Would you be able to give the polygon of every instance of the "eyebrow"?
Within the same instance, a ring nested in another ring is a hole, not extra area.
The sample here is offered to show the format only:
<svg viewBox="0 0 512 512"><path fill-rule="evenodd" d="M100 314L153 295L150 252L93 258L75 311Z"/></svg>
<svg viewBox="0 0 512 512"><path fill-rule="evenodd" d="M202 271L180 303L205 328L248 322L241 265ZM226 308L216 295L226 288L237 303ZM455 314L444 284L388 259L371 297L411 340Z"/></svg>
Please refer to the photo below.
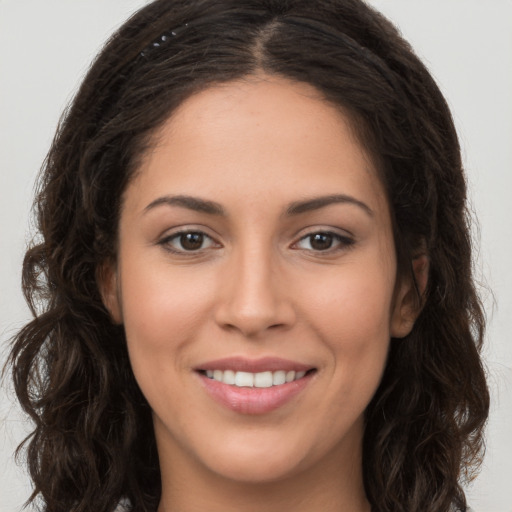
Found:
<svg viewBox="0 0 512 512"><path fill-rule="evenodd" d="M182 195L175 196L163 196L154 200L150 204L145 207L144 212L148 211L162 205L175 206L181 207L200 212L215 215L225 216L225 212L223 208L219 203L190 196Z"/></svg>
<svg viewBox="0 0 512 512"><path fill-rule="evenodd" d="M374 215L373 210L365 203L351 196L343 194L330 195L317 197L300 201L292 202L285 211L286 216L293 216L323 208L333 204L349 204L357 206L370 216ZM144 208L144 213L162 205L181 207L207 214L222 216L226 215L224 208L219 203L212 201L186 195L169 196L167 195L157 198Z"/></svg>
<svg viewBox="0 0 512 512"><path fill-rule="evenodd" d="M370 216L374 215L373 210L365 203L351 196L343 194L335 194L333 195L322 196L300 201L294 202L290 204L286 211L287 216L292 216L315 210L317 210L333 204L349 204L357 206Z"/></svg>

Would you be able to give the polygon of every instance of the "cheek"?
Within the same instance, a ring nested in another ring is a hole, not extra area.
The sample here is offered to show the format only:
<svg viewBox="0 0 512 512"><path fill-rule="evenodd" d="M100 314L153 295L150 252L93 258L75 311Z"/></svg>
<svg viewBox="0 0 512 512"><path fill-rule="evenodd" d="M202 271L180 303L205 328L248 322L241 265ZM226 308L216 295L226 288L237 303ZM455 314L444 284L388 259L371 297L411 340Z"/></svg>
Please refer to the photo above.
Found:
<svg viewBox="0 0 512 512"><path fill-rule="evenodd" d="M332 389L338 396L333 402L345 407L350 403L351 407L364 409L378 387L386 362L390 339L390 314L393 291L393 280L388 266L383 264L375 265L348 265L324 280L318 278L308 286L311 291L305 299L308 305L303 312L303 316L308 319L308 323L330 354L332 363L327 366L334 384Z"/></svg>
<svg viewBox="0 0 512 512"><path fill-rule="evenodd" d="M312 323L323 333L324 337L342 346L346 343L363 348L368 344L390 339L390 324L391 306L394 283L387 265L358 265L345 266L324 276L315 275L313 279L305 278L308 282L298 288L297 293L303 293L305 308L304 314L310 317Z"/></svg>
<svg viewBox="0 0 512 512"><path fill-rule="evenodd" d="M359 382L363 385L365 380L370 387L377 387L385 363L390 340L389 325L389 310L387 297L378 296L374 288L351 287L347 285L344 293L330 301L330 321L326 318L323 335L335 359L335 369L344 380L351 383L351 389L357 389L354 383ZM347 374L352 377L346 379Z"/></svg>
<svg viewBox="0 0 512 512"><path fill-rule="evenodd" d="M177 370L185 365L182 355L183 350L207 316L206 310L210 302L204 286L198 286L201 282L205 285L205 280L198 276L198 280L191 280L187 273L160 262L146 265L146 270L141 271L141 266L137 264L136 256L132 255L124 260L121 269L122 288L120 292L121 298L123 319L131 362L136 376L142 372L149 374L158 368L166 366L166 372L169 376L169 361Z"/></svg>

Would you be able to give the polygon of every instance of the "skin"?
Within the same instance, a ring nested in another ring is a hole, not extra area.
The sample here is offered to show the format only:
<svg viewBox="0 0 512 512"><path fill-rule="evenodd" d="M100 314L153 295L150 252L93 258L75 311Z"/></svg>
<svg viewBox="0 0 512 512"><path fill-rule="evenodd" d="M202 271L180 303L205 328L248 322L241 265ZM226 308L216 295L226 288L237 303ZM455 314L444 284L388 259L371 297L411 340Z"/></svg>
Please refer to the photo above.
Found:
<svg viewBox="0 0 512 512"><path fill-rule="evenodd" d="M212 87L186 100L160 130L138 173L125 191L120 219L118 260L101 284L104 300L115 321L124 323L132 367L138 382L153 411L155 432L161 465L163 493L159 511L235 511L370 511L362 483L363 414L381 379L391 337L402 337L410 332L416 315L409 282L396 284L396 260L388 203L374 166L355 137L347 117L322 99L313 87L274 77L260 76ZM317 368L306 389L283 406L267 414L246 415L219 405L206 393L194 368L203 362L231 356L286 358ZM218 203L224 214L209 213L161 199L179 194ZM290 204L333 195L344 196L342 200L289 215ZM205 233L200 249L186 251L177 232L184 230ZM312 233L334 233L332 247L321 251L311 240Z"/></svg>

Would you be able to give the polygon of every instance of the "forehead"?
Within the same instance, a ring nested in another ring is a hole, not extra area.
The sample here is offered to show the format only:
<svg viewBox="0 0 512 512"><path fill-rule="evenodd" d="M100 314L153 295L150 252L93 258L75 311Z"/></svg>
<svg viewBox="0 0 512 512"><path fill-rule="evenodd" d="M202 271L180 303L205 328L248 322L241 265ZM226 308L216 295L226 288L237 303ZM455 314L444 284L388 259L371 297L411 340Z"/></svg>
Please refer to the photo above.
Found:
<svg viewBox="0 0 512 512"><path fill-rule="evenodd" d="M222 189L224 194L230 190L256 197L259 193L270 197L279 190L283 200L297 200L294 196L307 194L316 195L328 193L330 188L350 189L335 192L372 193L378 199L384 196L383 189L371 159L356 137L351 120L341 109L324 100L313 86L275 77L259 76L213 86L192 96L181 105L155 135L151 149L145 154L137 176L138 188L150 191L154 195L163 187L181 189L169 191L176 193L195 193L210 196Z"/></svg>
<svg viewBox="0 0 512 512"><path fill-rule="evenodd" d="M203 144L225 142L230 139L243 141L245 134L253 140L257 134L259 143L265 143L270 147L275 147L279 139L284 139L288 135L290 141L300 139L315 144L325 138L326 132L357 144L358 142L352 121L341 106L336 106L324 99L320 91L311 85L303 82L295 82L283 77L260 75L251 75L242 79L213 85L185 100L174 112L166 124L156 133L155 142L170 137L177 137L186 131L193 132L195 139Z"/></svg>

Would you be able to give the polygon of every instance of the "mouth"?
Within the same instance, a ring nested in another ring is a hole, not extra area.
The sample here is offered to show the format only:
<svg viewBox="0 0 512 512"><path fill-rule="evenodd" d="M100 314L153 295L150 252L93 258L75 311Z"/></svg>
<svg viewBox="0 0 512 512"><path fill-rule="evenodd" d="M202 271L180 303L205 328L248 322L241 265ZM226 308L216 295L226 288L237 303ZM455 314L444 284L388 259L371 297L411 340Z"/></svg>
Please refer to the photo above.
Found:
<svg viewBox="0 0 512 512"><path fill-rule="evenodd" d="M199 373L207 378L232 386L251 388L267 388L279 386L299 380L317 371L314 367L307 370L283 370L271 371L269 370L255 373L243 371L236 371L231 369L223 370L219 369L211 370L198 370Z"/></svg>
<svg viewBox="0 0 512 512"><path fill-rule="evenodd" d="M256 361L237 357L208 362L194 369L208 395L217 403L237 413L253 415L269 413L293 401L294 397L303 394L311 383L318 370L314 367L291 361L275 358L263 358Z"/></svg>

